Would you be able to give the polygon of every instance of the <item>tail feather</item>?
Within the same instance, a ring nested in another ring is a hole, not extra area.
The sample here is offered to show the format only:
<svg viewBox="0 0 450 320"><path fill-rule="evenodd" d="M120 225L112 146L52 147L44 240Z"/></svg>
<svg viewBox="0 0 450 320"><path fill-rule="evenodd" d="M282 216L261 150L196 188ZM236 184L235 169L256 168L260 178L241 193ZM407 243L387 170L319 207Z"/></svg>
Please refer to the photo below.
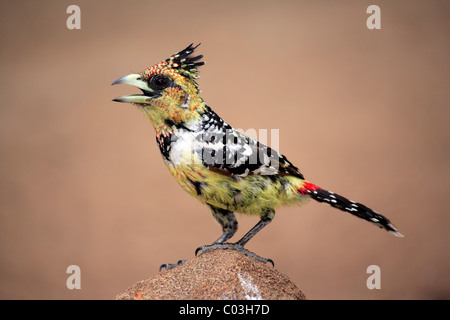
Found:
<svg viewBox="0 0 450 320"><path fill-rule="evenodd" d="M336 208L349 213L372 223L379 227L384 229L398 237L404 237L392 224L389 219L362 204L355 202L344 197L329 191L320 188L314 185L315 188L306 188L307 191L312 198L317 201L326 203Z"/></svg>

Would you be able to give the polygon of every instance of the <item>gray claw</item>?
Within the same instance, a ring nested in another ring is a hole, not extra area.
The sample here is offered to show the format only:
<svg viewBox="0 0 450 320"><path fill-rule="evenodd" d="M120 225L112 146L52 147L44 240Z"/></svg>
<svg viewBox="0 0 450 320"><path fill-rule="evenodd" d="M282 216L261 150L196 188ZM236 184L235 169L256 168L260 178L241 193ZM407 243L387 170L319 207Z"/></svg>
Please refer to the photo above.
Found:
<svg viewBox="0 0 450 320"><path fill-rule="evenodd" d="M177 267L186 262L186 260L182 259L184 260L180 260L175 264L162 264L159 268L159 272L161 272L164 267L167 270L169 270Z"/></svg>
<svg viewBox="0 0 450 320"><path fill-rule="evenodd" d="M195 257L199 253L197 252L202 251L201 255L211 250L218 249L225 249L234 250L242 253L261 262L265 263L270 262L274 268L274 264L273 260L261 257L258 255L246 249L241 245L236 243L212 243L214 244L198 247L195 251Z"/></svg>

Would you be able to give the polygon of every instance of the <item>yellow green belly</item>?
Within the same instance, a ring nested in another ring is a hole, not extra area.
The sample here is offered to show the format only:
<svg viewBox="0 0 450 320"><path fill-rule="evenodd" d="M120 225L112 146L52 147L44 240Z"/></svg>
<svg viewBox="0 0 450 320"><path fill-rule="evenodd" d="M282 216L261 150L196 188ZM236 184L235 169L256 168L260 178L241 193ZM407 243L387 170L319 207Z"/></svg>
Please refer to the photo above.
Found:
<svg viewBox="0 0 450 320"><path fill-rule="evenodd" d="M291 176L276 176L250 175L243 177L235 177L212 171L200 164L181 164L175 167L168 166L169 170L183 188L190 194L202 202L217 207L235 212L258 215L268 209L276 209L277 207L291 205L300 205L306 202L310 198L300 193L299 190L302 186L305 180Z"/></svg>

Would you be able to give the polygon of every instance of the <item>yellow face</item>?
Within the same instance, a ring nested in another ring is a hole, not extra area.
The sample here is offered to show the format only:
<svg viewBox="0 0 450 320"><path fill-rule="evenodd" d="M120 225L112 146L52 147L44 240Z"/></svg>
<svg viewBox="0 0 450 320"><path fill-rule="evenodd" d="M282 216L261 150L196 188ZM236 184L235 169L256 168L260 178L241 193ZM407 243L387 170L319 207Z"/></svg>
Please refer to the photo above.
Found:
<svg viewBox="0 0 450 320"><path fill-rule="evenodd" d="M197 83L195 82L197 71L196 67L203 64L202 62L194 62L202 56L193 58L188 56L196 49L191 46L186 49L155 65L138 74L131 74L121 78L114 82L113 85L122 83L132 85L140 89L142 94L127 95L113 99L114 101L132 103L138 105L145 115L153 124L158 134L164 134L171 130L174 125L188 122L199 116L197 110L203 108L204 104L198 93Z"/></svg>

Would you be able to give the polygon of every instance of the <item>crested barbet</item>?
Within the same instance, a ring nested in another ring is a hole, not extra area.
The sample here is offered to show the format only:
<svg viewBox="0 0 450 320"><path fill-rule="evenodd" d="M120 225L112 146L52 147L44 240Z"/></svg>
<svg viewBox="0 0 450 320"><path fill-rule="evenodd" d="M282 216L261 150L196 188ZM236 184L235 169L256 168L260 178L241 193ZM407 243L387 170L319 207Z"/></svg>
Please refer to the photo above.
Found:
<svg viewBox="0 0 450 320"><path fill-rule="evenodd" d="M306 180L300 170L289 161L286 157L275 150L237 131L226 122L202 100L196 80L198 76L198 67L203 65L202 55L194 55L196 47L192 45L140 73L128 75L117 80L113 84L127 84L139 88L143 93L121 96L112 101L131 103L136 105L152 123L156 132L156 140L166 166L184 190L208 206L213 216L222 228L223 234L212 244L199 247L196 251L204 253L214 249L227 249L236 250L265 263L274 261L259 256L244 248L248 241L274 218L276 208L288 205L301 205L310 199L326 203L336 208L368 221L399 237L403 237L387 218L360 203L352 201L335 193L326 190ZM226 242L236 233L238 226L234 212L259 216L260 220L251 230L235 243ZM166 264L161 267L172 268L178 264Z"/></svg>

